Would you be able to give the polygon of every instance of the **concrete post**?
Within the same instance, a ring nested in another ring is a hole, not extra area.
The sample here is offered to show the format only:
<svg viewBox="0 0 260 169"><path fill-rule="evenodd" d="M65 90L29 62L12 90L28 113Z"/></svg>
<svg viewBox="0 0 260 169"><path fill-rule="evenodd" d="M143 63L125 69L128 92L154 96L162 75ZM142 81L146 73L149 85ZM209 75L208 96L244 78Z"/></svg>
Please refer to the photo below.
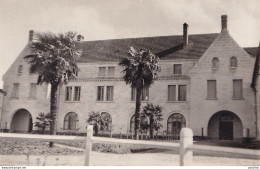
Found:
<svg viewBox="0 0 260 169"><path fill-rule="evenodd" d="M193 145L193 133L191 129L189 128L182 128L182 129L180 133L180 166L192 165L193 153L191 150L187 150L187 146L188 147L192 145Z"/></svg>
<svg viewBox="0 0 260 169"><path fill-rule="evenodd" d="M91 158L91 157L92 141L91 141L93 134L93 125L88 125L87 130L87 134L85 146L86 146L85 155L85 166L90 166Z"/></svg>

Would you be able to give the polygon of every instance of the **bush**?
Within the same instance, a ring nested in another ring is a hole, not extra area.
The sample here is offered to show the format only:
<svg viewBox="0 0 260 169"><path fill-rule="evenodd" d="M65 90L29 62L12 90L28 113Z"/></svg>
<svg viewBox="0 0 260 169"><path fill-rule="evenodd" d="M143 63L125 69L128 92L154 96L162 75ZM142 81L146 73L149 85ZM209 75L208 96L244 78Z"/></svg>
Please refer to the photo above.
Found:
<svg viewBox="0 0 260 169"><path fill-rule="evenodd" d="M113 144L107 144L95 143L93 144L92 145L92 149L93 151L104 152L118 154L124 154L131 153L131 149L129 147L121 145Z"/></svg>

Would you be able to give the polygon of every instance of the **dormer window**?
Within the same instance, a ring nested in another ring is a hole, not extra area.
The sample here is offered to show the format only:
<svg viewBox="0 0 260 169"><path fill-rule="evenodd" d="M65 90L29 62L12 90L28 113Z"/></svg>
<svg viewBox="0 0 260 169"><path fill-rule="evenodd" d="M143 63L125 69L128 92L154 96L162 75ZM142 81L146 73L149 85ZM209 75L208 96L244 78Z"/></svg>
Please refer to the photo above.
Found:
<svg viewBox="0 0 260 169"><path fill-rule="evenodd" d="M18 74L22 74L23 70L23 65L19 65L18 70Z"/></svg>
<svg viewBox="0 0 260 169"><path fill-rule="evenodd" d="M215 56L212 60L212 68L219 68L219 59L216 57Z"/></svg>
<svg viewBox="0 0 260 169"><path fill-rule="evenodd" d="M230 58L230 67L234 67L233 68L238 66L237 62L237 58L233 56L233 57Z"/></svg>

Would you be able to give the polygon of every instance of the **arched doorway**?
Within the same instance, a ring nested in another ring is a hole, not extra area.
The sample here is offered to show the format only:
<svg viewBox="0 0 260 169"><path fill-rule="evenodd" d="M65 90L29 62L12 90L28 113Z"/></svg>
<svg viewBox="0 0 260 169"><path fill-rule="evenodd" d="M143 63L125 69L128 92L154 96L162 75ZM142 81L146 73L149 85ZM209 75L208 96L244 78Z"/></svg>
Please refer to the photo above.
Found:
<svg viewBox="0 0 260 169"><path fill-rule="evenodd" d="M78 121L78 116L77 114L73 112L68 112L70 113L67 113L64 119L64 130L76 130L78 129L78 125L79 119Z"/></svg>
<svg viewBox="0 0 260 169"><path fill-rule="evenodd" d="M243 127L242 123L240 119L235 113L228 111L222 111L215 113L210 119L208 125L208 134L209 138L213 139L224 140L232 140L240 138L244 137L243 136Z"/></svg>
<svg viewBox="0 0 260 169"><path fill-rule="evenodd" d="M178 113L175 113L173 114L168 118L167 123L167 135L173 138L174 139L179 139L181 129L184 127L186 127L186 120L184 116L182 114Z"/></svg>
<svg viewBox="0 0 260 169"><path fill-rule="evenodd" d="M10 131L12 132L19 133L27 133L32 131L33 126L32 117L29 111L25 109L19 109L14 115L12 119Z"/></svg>

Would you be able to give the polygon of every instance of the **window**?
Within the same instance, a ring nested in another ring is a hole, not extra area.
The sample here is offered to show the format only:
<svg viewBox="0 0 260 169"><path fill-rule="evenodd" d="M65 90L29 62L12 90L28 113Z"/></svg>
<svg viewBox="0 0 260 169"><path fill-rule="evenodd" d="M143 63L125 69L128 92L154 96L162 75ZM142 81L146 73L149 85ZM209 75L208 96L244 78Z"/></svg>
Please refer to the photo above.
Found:
<svg viewBox="0 0 260 169"><path fill-rule="evenodd" d="M230 67L237 67L237 58L233 56L233 57L230 58Z"/></svg>
<svg viewBox="0 0 260 169"><path fill-rule="evenodd" d="M208 80L207 83L207 98L212 99L216 99L217 97L217 91L216 84L216 80Z"/></svg>
<svg viewBox="0 0 260 169"><path fill-rule="evenodd" d="M174 64L173 67L174 69L173 74L182 74L182 65L180 64Z"/></svg>
<svg viewBox="0 0 260 169"><path fill-rule="evenodd" d="M114 87L112 86L107 86L107 95L106 100L109 101L113 101L113 93Z"/></svg>
<svg viewBox="0 0 260 169"><path fill-rule="evenodd" d="M240 79L235 79L237 80L233 80L233 98L236 99L242 99L243 97L243 89L242 80Z"/></svg>
<svg viewBox="0 0 260 169"><path fill-rule="evenodd" d="M77 114L73 112L69 112L69 114L68 112L64 119L64 130L77 130L78 128L78 120L79 122Z"/></svg>
<svg viewBox="0 0 260 169"><path fill-rule="evenodd" d="M101 116L104 121L104 126L102 126L101 130L107 131L111 131L112 127L111 129L112 125L112 119L110 114L106 112L102 112L101 115Z"/></svg>
<svg viewBox="0 0 260 169"><path fill-rule="evenodd" d="M174 140L175 139L179 139L180 134L180 130L184 127L186 127L186 122L185 118L182 114L178 113L175 113L173 114L168 118L167 123L167 135L172 136Z"/></svg>
<svg viewBox="0 0 260 169"><path fill-rule="evenodd" d="M130 132L134 132L135 126L135 115L133 115L130 120Z"/></svg>
<svg viewBox="0 0 260 169"><path fill-rule="evenodd" d="M105 77L106 71L106 67L99 67L99 76L101 77Z"/></svg>
<svg viewBox="0 0 260 169"><path fill-rule="evenodd" d="M22 74L23 70L23 65L19 65L18 70L18 74Z"/></svg>
<svg viewBox="0 0 260 169"><path fill-rule="evenodd" d="M66 96L65 100L67 101L71 101L72 97L72 86L67 86L66 89Z"/></svg>
<svg viewBox="0 0 260 169"><path fill-rule="evenodd" d="M219 59L215 57L212 59L212 68L219 68Z"/></svg>
<svg viewBox="0 0 260 169"><path fill-rule="evenodd" d="M178 88L178 101L186 101L186 85L179 85Z"/></svg>
<svg viewBox="0 0 260 169"><path fill-rule="evenodd" d="M104 99L104 86L98 86L97 89L97 100L99 101L103 101Z"/></svg>
<svg viewBox="0 0 260 169"><path fill-rule="evenodd" d="M145 87L147 88L143 88L141 96L141 100L144 101L148 101L149 99L149 88ZM135 101L136 99L136 88L132 88L131 91L131 101Z"/></svg>
<svg viewBox="0 0 260 169"><path fill-rule="evenodd" d="M12 96L13 98L17 98L18 100L19 96L19 83L14 83L13 86Z"/></svg>
<svg viewBox="0 0 260 169"><path fill-rule="evenodd" d="M115 74L115 67L113 66L109 67L108 68L108 74L106 74L110 77L114 76Z"/></svg>
<svg viewBox="0 0 260 169"><path fill-rule="evenodd" d="M176 85L168 85L168 101L176 101Z"/></svg>
<svg viewBox="0 0 260 169"><path fill-rule="evenodd" d="M74 89L74 101L80 101L80 97L81 87L79 86L75 86Z"/></svg>
<svg viewBox="0 0 260 169"><path fill-rule="evenodd" d="M36 98L36 85L38 84L34 83L31 83L30 86L29 98L34 99Z"/></svg>

